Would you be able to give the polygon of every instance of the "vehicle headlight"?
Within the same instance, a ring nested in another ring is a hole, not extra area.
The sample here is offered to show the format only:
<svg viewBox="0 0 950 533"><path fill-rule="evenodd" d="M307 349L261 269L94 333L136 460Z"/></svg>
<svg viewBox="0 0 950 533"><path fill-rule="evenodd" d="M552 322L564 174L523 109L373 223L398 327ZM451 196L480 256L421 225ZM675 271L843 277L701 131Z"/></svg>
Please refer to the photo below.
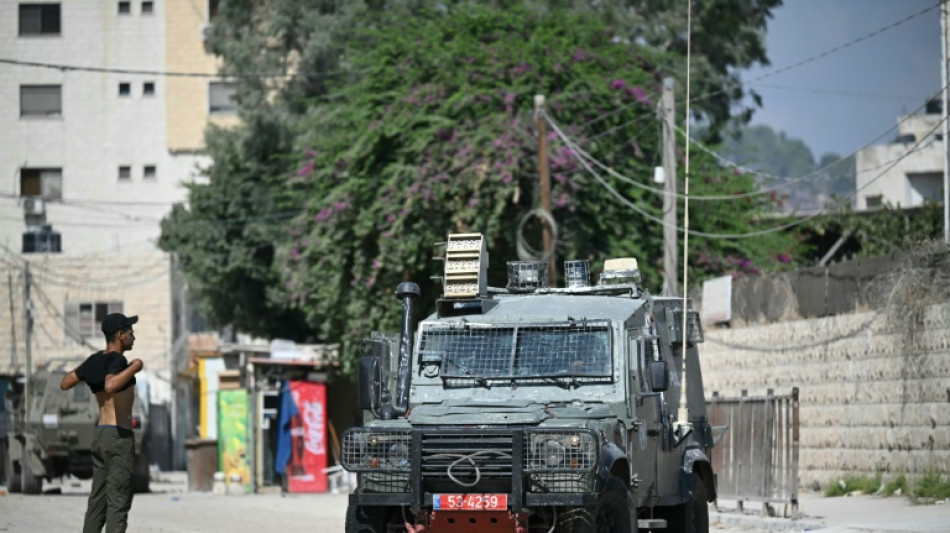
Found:
<svg viewBox="0 0 950 533"><path fill-rule="evenodd" d="M409 430L371 430L367 428L351 428L345 432L342 439L343 457L343 467L349 471L358 472L403 471L408 470L410 463L410 449L411 435Z"/></svg>
<svg viewBox="0 0 950 533"><path fill-rule="evenodd" d="M543 443L539 454L542 458L546 466L550 468L556 468L561 464L565 457L565 447L559 442L553 439L546 439Z"/></svg>
<svg viewBox="0 0 950 533"><path fill-rule="evenodd" d="M391 465L403 467L408 466L409 462L409 446L402 442L397 442L390 445L389 450L388 458Z"/></svg>

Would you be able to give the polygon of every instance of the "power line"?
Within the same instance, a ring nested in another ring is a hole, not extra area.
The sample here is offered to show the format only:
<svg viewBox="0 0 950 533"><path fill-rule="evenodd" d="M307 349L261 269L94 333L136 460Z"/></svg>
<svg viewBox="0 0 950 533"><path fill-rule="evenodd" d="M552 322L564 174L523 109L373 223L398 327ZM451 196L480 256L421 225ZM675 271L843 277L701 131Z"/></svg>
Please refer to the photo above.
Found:
<svg viewBox="0 0 950 533"><path fill-rule="evenodd" d="M595 179L617 200L651 221L666 226L666 222L661 219L650 214L622 195L600 176L579 153L581 149L547 116L548 123L565 144L571 149L575 156ZM738 234L722 234L702 232L689 230L690 235L709 238L726 240L755 237L789 229L800 225L821 215L827 214L827 210L821 210L788 223L766 229ZM915 151L947 120L946 115L935 127L906 152L892 162L885 170L844 198L849 198L853 197L885 175L901 161ZM676 225L677 232L684 233L684 227Z"/></svg>
<svg viewBox="0 0 950 533"><path fill-rule="evenodd" d="M64 64L17 60L9 58L0 58L0 63L26 67L50 69L65 72L83 72L171 77L203 78L220 79L262 79L295 78L320 79L361 74L361 72L349 71L301 72L285 73L244 73L228 74L197 72L190 72L155 70L114 68L108 67L81 66Z"/></svg>
<svg viewBox="0 0 950 533"><path fill-rule="evenodd" d="M862 42L901 25L911 20L929 12L939 7L946 0L942 0L931 6L875 30L867 34L817 54L788 65L762 74L750 80L744 82L740 81L739 84L754 85L760 81L786 72L824 58ZM728 89L721 89L692 99L693 102L709 98L728 91Z"/></svg>
<svg viewBox="0 0 950 533"><path fill-rule="evenodd" d="M690 199L701 201L727 201L741 199L769 193L795 184L800 181L817 177L822 178L826 177L825 172L855 156L861 151L871 146L910 119L926 107L926 102L898 121L897 125L893 126L850 154L834 161L805 175L792 178L783 178L767 173L746 168L724 157L695 139L689 139L689 142L727 166L755 175L782 181L778 184L751 192L726 195L712 195L702 196L690 195ZM619 173L611 167L601 162L579 147L576 142L572 141L579 153L589 161L614 177L635 186L659 195L669 195L667 191L647 185ZM882 163L877 166L863 169L855 175L876 170L896 161L892 160ZM678 131L685 137L685 131L677 126ZM684 194L675 194L679 198L685 198Z"/></svg>

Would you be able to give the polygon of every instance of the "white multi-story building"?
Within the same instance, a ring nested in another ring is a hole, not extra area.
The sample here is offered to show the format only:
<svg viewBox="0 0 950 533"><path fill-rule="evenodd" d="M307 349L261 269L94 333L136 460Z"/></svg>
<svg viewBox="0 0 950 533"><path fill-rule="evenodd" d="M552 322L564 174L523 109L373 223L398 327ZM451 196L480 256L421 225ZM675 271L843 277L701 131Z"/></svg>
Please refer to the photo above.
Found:
<svg viewBox="0 0 950 533"><path fill-rule="evenodd" d="M944 143L939 125L942 117L937 101L927 105L926 113L903 116L899 118L897 139L889 144L866 147L856 154L856 180L857 194L855 206L857 210L873 209L887 205L904 208L921 206L927 201L942 202Z"/></svg>
<svg viewBox="0 0 950 533"><path fill-rule="evenodd" d="M201 179L200 167L209 163L203 152L203 131L209 121L225 125L236 122L232 85L216 78L217 60L205 50L203 35L217 8L217 0L126 1L72 0L65 2L0 0L0 304L0 373L24 373L28 353L34 368L60 358L82 357L105 346L98 324L112 310L140 316L133 356L146 363L139 387L152 403L177 412L175 383L185 345L184 290L171 257L156 246L161 220L174 203L186 201L185 185Z"/></svg>

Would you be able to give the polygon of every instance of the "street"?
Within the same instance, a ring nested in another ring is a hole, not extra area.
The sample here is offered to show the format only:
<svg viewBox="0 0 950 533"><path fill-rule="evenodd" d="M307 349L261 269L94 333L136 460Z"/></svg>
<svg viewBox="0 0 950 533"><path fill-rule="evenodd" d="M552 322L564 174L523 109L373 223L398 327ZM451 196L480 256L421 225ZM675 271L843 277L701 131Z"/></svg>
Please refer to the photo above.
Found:
<svg viewBox="0 0 950 533"><path fill-rule="evenodd" d="M267 530L288 533L343 531L347 494L295 494L219 495L185 491L184 473L161 473L162 480L153 483L152 493L136 495L130 516L130 531L151 533L160 532L211 532L260 533ZM742 514L729 510L728 502L723 502L721 512L711 511L711 533L749 531L820 531L824 533L945 533L950 530L950 504L913 506L905 498L877 498L869 496L846 498L825 498L813 493L804 493L800 500L801 520L762 518L753 512ZM70 533L80 530L88 492L88 482L71 481L40 496L9 494L0 497L0 532L29 532Z"/></svg>

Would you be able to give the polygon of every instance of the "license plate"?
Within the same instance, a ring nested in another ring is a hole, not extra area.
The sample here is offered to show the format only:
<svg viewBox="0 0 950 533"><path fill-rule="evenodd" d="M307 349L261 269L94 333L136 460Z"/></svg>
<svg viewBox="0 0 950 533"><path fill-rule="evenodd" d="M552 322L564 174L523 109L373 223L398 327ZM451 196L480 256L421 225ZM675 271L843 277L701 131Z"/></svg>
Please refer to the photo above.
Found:
<svg viewBox="0 0 950 533"><path fill-rule="evenodd" d="M488 511L497 510L507 510L507 506L508 494L433 494L433 508L439 510L484 510Z"/></svg>

